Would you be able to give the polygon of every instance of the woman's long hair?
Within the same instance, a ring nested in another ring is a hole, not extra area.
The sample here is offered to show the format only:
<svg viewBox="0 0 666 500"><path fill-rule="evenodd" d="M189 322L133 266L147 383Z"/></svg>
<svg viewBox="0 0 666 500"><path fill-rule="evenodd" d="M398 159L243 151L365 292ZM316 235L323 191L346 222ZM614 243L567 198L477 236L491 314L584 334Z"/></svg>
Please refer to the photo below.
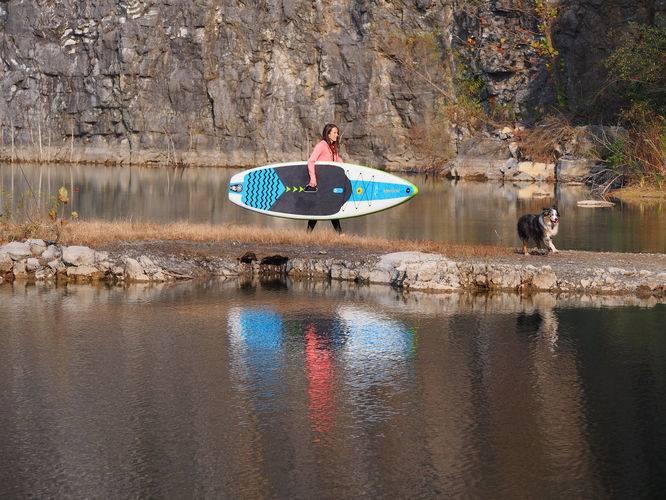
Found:
<svg viewBox="0 0 666 500"><path fill-rule="evenodd" d="M322 138L328 145L332 155L334 162L338 156L339 157L338 149L340 136L340 130L338 126L334 124L330 123L325 125L322 134ZM328 137L330 133L333 128L336 128L338 131L338 138L334 143L329 142L329 137Z"/></svg>

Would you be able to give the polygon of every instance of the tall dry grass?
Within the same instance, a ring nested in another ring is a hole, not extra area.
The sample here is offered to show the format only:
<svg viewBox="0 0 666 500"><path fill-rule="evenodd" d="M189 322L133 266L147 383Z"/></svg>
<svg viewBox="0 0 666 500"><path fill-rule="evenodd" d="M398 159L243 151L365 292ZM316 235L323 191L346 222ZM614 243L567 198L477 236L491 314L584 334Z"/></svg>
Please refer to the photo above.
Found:
<svg viewBox="0 0 666 500"><path fill-rule="evenodd" d="M472 245L457 245L431 241L395 240L346 234L340 235L327 231L308 233L304 231L288 231L250 226L196 224L181 222L165 224L125 221L76 221L62 227L59 242L66 245L82 245L97 247L123 241L180 241L225 243L234 242L263 245L361 249L371 251L389 252L400 251L417 251L439 253L452 257L484 257L510 254L513 250L503 247ZM6 241L11 238L11 227L2 228L0 223L0 239ZM31 237L49 237L38 233Z"/></svg>

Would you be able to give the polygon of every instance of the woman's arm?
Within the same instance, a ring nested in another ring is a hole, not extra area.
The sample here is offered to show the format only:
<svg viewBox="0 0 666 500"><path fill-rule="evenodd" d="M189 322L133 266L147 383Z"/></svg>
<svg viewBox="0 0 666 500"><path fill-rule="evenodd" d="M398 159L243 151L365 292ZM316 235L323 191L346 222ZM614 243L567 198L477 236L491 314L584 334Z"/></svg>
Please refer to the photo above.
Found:
<svg viewBox="0 0 666 500"><path fill-rule="evenodd" d="M324 141L320 141L315 147L308 161L308 171L310 179L309 184L313 186L317 185L316 175L315 168L315 162L319 160L326 145Z"/></svg>

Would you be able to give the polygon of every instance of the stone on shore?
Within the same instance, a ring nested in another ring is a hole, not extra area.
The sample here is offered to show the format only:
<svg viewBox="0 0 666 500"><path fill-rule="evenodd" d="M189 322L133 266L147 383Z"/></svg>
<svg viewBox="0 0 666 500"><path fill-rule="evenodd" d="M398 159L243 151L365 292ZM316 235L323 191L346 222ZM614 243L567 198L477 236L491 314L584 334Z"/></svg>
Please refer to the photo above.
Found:
<svg viewBox="0 0 666 500"><path fill-rule="evenodd" d="M40 268L41 266L39 260L36 258L28 258L26 262L26 270L29 272L33 272Z"/></svg>
<svg viewBox="0 0 666 500"><path fill-rule="evenodd" d="M585 182L590 176L595 166L595 160L580 158L578 159L560 159L557 164L556 169L556 177L559 182Z"/></svg>
<svg viewBox="0 0 666 500"><path fill-rule="evenodd" d="M47 266L56 272L63 272L67 269L65 265L61 260L57 258L47 263Z"/></svg>
<svg viewBox="0 0 666 500"><path fill-rule="evenodd" d="M94 251L94 258L96 263L98 263L103 262L107 260L109 256L109 253L105 251Z"/></svg>
<svg viewBox="0 0 666 500"><path fill-rule="evenodd" d="M7 254L5 253L0 253L0 273L6 273L12 270L14 263L13 259Z"/></svg>
<svg viewBox="0 0 666 500"><path fill-rule="evenodd" d="M78 266L73 266L67 267L66 273L68 277L76 281L82 282L83 281L95 281L104 277L104 273L95 267L90 265L80 265Z"/></svg>
<svg viewBox="0 0 666 500"><path fill-rule="evenodd" d="M144 271L144 269L140 263L135 259L128 257L124 261L124 272L125 280L129 282L148 282L152 280Z"/></svg>
<svg viewBox="0 0 666 500"><path fill-rule="evenodd" d="M43 240L39 239L29 239L25 241L29 246L33 256L41 256L47 248L47 244Z"/></svg>
<svg viewBox="0 0 666 500"><path fill-rule="evenodd" d="M71 266L92 266L95 262L95 252L90 248L83 246L71 246L67 247L63 247L62 256L62 261Z"/></svg>
<svg viewBox="0 0 666 500"><path fill-rule="evenodd" d="M532 287L538 290L550 290L556 288L557 284L557 278L555 274L549 266L544 266L535 273L532 279Z"/></svg>
<svg viewBox="0 0 666 500"><path fill-rule="evenodd" d="M27 242L19 242L15 241L6 244L0 247L0 254L7 254L11 258L16 261L25 258L33 256L30 246Z"/></svg>
<svg viewBox="0 0 666 500"><path fill-rule="evenodd" d="M416 252L397 252L383 255L370 271L368 281L376 283L390 283L395 286L402 286L417 289L452 290L460 287L457 265L452 261L441 255Z"/></svg>
<svg viewBox="0 0 666 500"><path fill-rule="evenodd" d="M520 182L551 181L555 180L555 164L526 161L520 161L515 169L513 169L504 176L506 180L516 181Z"/></svg>
<svg viewBox="0 0 666 500"><path fill-rule="evenodd" d="M61 256L61 252L56 245L49 245L46 249L40 256L43 260L50 261Z"/></svg>
<svg viewBox="0 0 666 500"><path fill-rule="evenodd" d="M503 176L502 169L506 161L510 156L509 151L505 144L502 140L487 137L475 136L464 141L460 146L457 157L451 163L450 175L457 178L478 179L502 179Z"/></svg>

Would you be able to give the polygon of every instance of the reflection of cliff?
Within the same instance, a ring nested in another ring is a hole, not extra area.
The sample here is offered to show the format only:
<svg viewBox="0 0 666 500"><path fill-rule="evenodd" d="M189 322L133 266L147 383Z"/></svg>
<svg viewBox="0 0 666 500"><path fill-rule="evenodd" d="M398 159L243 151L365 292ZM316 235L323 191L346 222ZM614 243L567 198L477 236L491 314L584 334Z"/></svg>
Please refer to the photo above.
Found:
<svg viewBox="0 0 666 500"><path fill-rule="evenodd" d="M581 310L569 310L560 315L561 331L578 332L570 348L575 354L581 381L581 387L586 399L587 438L590 447L597 459L597 468L606 477L605 488L619 498L656 498L662 496L666 483L666 477L663 473L663 451L666 447L666 435L664 431L666 418L666 337L663 333L666 308L662 304L655 314L647 314L640 308L615 308L594 316L587 315Z"/></svg>

